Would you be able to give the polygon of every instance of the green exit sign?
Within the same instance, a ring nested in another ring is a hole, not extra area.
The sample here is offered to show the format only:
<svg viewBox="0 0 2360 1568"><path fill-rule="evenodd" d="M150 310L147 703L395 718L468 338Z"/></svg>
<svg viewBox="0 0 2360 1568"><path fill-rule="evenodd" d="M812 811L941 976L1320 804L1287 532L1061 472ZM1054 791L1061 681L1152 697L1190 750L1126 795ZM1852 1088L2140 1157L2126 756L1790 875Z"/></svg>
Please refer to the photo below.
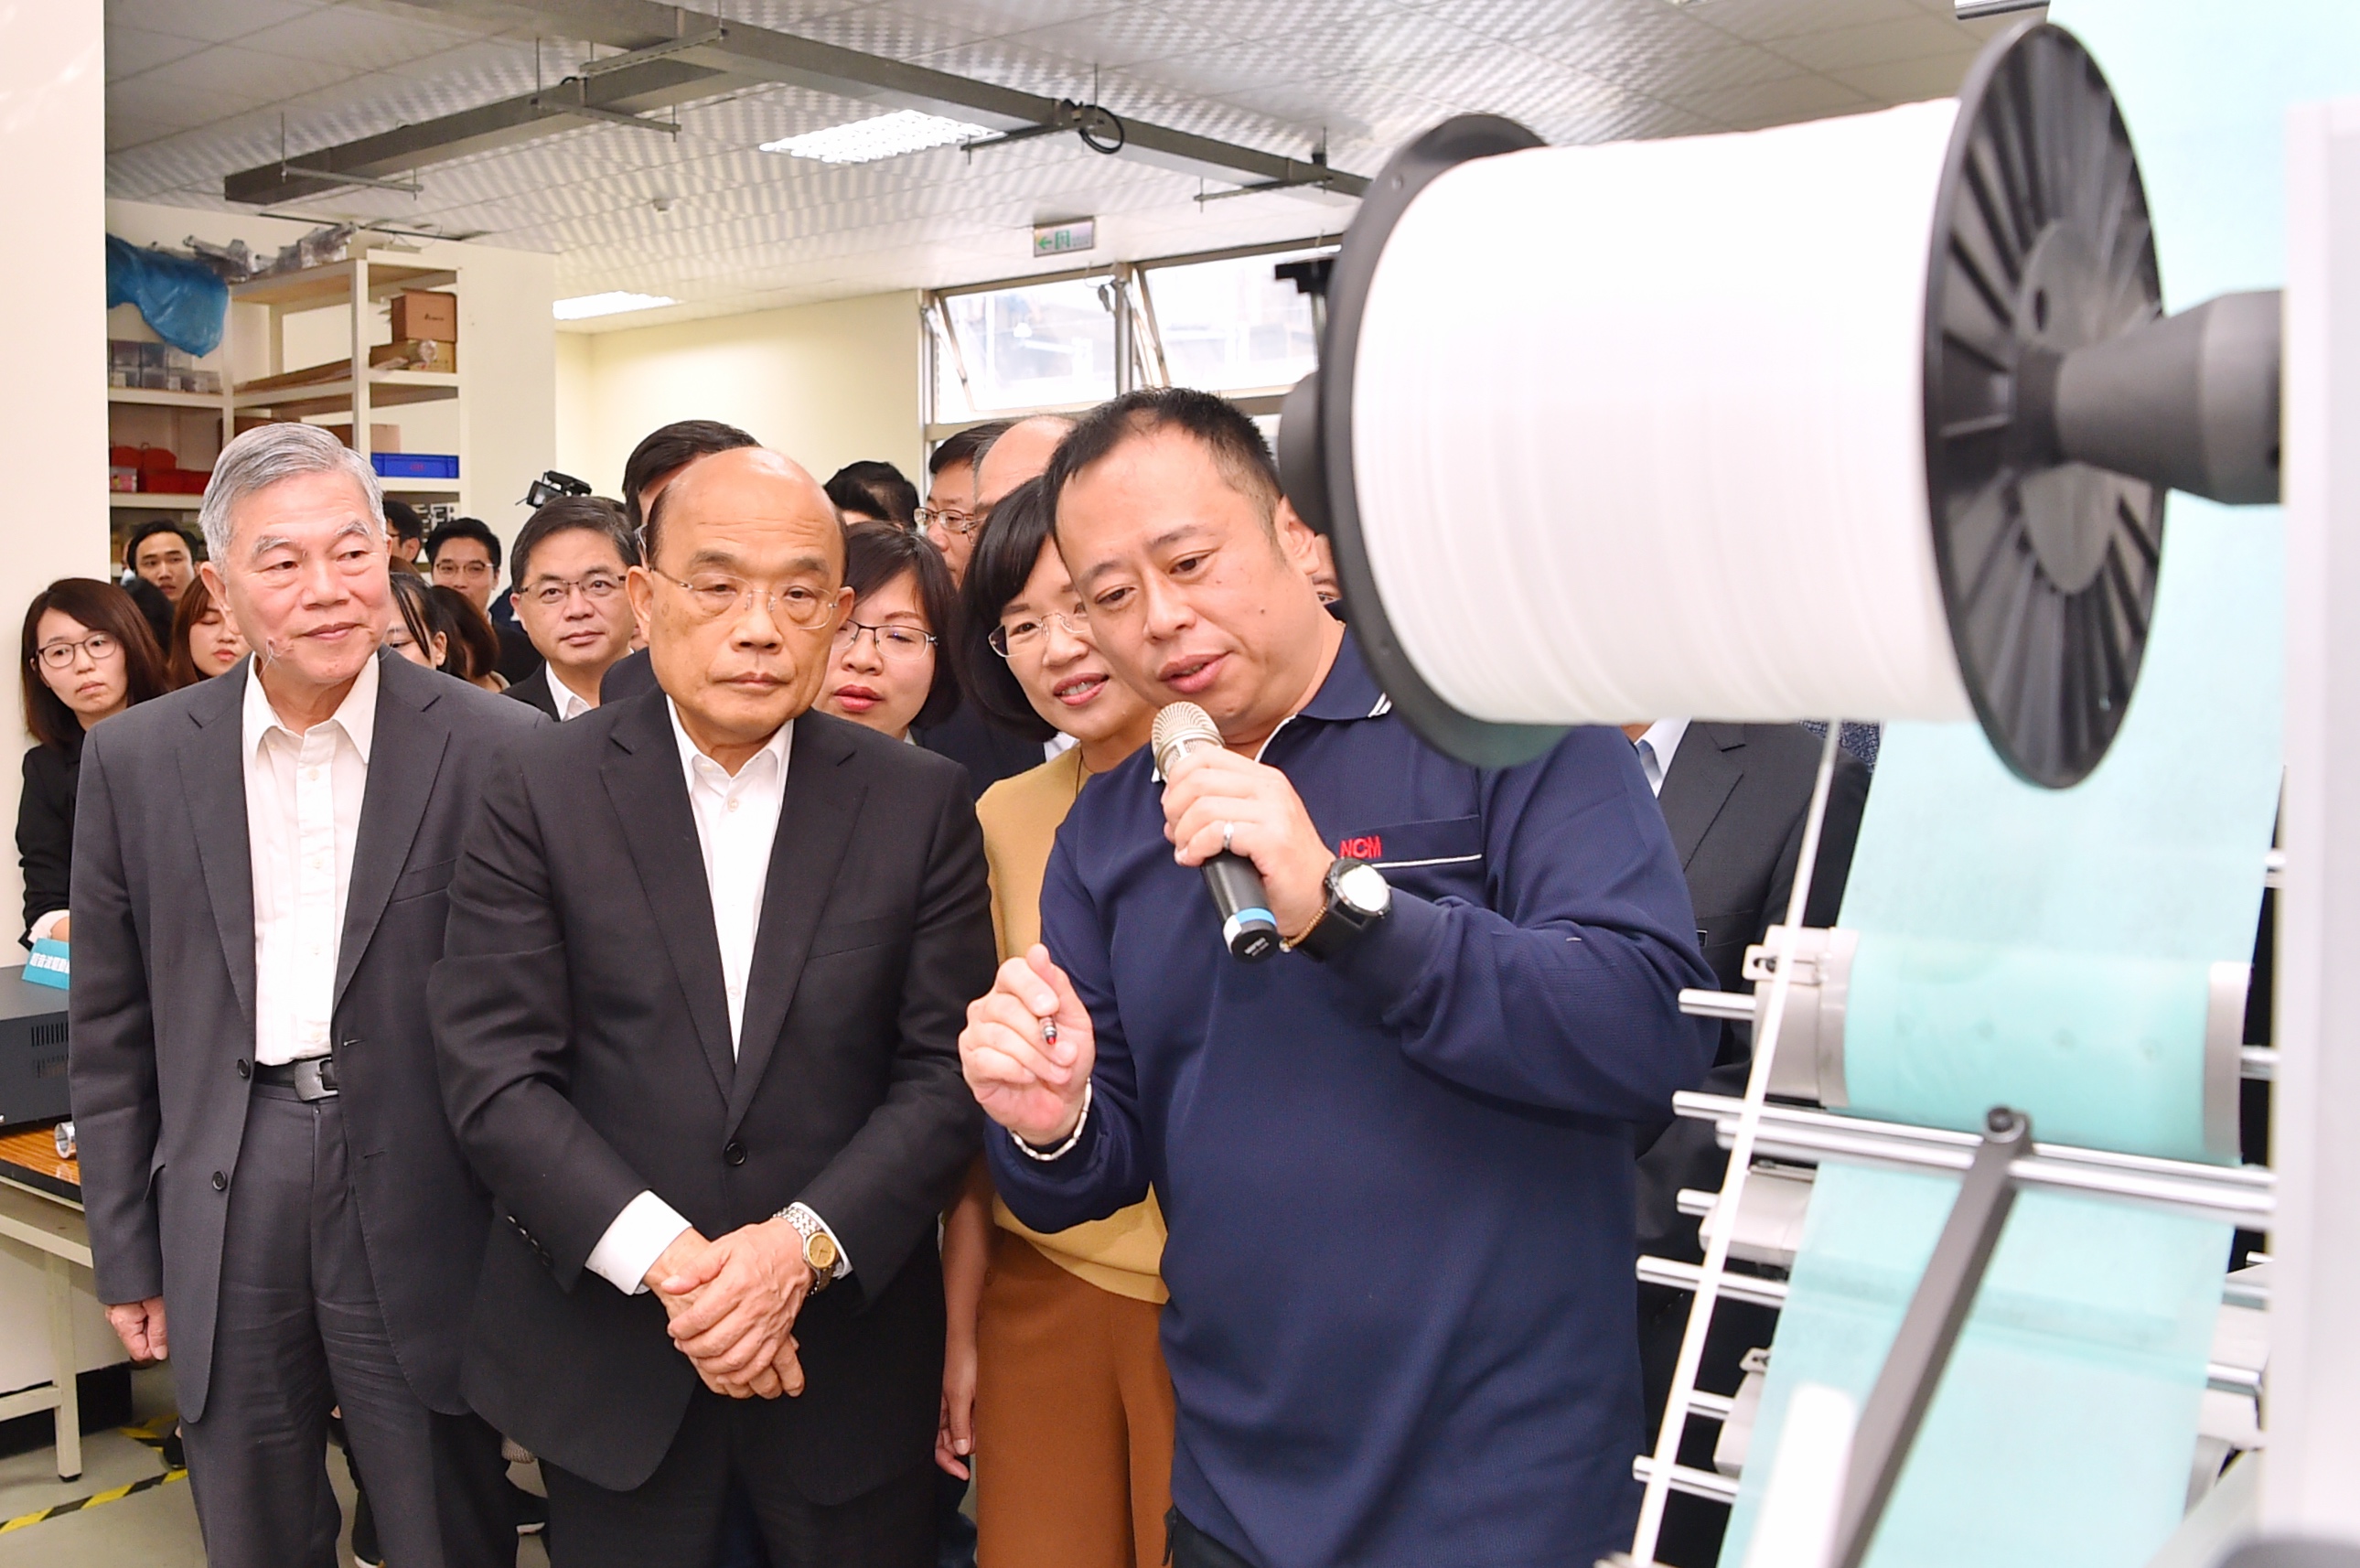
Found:
<svg viewBox="0 0 2360 1568"><path fill-rule="evenodd" d="M1083 219L1055 224L1035 225L1032 237L1032 254L1037 258L1069 252L1087 251L1095 245L1095 219Z"/></svg>

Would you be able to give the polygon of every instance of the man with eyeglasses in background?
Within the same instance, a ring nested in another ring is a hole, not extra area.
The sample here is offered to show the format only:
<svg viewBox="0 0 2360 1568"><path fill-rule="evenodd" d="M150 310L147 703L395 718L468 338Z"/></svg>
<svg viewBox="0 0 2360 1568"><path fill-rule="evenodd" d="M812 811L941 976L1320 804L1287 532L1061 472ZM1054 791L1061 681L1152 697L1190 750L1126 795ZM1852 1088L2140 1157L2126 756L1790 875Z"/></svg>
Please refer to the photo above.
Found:
<svg viewBox="0 0 2360 1568"><path fill-rule="evenodd" d="M541 659L528 635L516 621L512 609L496 598L502 561L502 546L498 536L479 518L461 517L435 527L427 536L423 551L430 580L436 586L451 587L470 599L489 620L501 645L497 672L513 685L531 674Z"/></svg>
<svg viewBox="0 0 2360 1568"><path fill-rule="evenodd" d="M1041 473L1074 421L1054 415L1035 417L961 433L967 435L989 433L972 451L972 501L966 514L948 514L940 526L957 546L956 556L945 550L956 582L963 582L967 564L996 503L1016 487ZM1042 762L1041 744L987 720L974 704L963 701L934 724L915 728L911 732L918 744L958 762L967 769L978 797L997 782L1029 771ZM932 497L945 506L957 496L943 472L936 472Z"/></svg>
<svg viewBox="0 0 2360 1568"><path fill-rule="evenodd" d="M982 455L1010 423L1003 421L978 424L956 433L934 449L928 461L929 491L926 502L915 513L919 530L941 552L956 583L963 583L978 522L974 500L974 483L977 466Z"/></svg>
<svg viewBox="0 0 2360 1568"><path fill-rule="evenodd" d="M541 507L518 535L511 556L515 587L511 595L519 620L544 663L525 679L508 687L506 695L537 707L560 722L599 707L602 680L607 670L628 654L635 626L626 586L627 570L640 559L624 509L613 501L593 497L563 497Z"/></svg>

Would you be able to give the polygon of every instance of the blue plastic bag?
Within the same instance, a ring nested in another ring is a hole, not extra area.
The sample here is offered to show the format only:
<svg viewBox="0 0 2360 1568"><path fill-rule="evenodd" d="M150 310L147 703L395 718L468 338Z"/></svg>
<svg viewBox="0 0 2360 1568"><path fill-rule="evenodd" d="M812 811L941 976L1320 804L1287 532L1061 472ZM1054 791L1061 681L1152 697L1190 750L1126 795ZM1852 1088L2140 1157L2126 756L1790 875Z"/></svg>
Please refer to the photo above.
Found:
<svg viewBox="0 0 2360 1568"><path fill-rule="evenodd" d="M127 302L136 305L149 326L167 343L195 356L210 353L221 341L228 300L228 287L217 273L203 264L157 250L138 248L110 234L106 237L108 308Z"/></svg>

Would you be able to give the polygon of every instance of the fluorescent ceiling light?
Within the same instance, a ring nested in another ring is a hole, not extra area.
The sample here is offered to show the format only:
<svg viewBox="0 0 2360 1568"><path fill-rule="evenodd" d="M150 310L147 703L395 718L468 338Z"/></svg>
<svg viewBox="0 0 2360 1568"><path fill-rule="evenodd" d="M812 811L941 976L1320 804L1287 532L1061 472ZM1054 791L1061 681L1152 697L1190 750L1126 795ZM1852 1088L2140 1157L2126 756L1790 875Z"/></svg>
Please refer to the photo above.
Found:
<svg viewBox="0 0 2360 1568"><path fill-rule="evenodd" d="M553 302L553 316L558 321L572 321L668 306L679 302L671 297L625 291L609 291L559 300Z"/></svg>
<svg viewBox="0 0 2360 1568"><path fill-rule="evenodd" d="M900 156L990 135L989 127L912 110L907 110L761 144L760 150L836 164L859 163Z"/></svg>

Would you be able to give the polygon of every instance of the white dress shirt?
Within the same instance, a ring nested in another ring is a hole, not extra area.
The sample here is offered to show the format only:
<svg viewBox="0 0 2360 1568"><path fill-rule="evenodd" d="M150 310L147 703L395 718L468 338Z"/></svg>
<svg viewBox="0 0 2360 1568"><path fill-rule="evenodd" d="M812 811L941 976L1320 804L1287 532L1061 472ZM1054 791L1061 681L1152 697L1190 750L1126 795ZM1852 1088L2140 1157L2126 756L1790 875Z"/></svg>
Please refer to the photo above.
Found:
<svg viewBox="0 0 2360 1568"><path fill-rule="evenodd" d="M713 906L734 1055L738 1048L746 993L771 854L782 806L793 723L785 723L734 776L697 748L681 723L677 708L667 697L667 707L682 762ZM611 1223L586 1261L587 1268L629 1294L645 1290L644 1276L672 1241L690 1227L689 1222L651 1191L642 1191ZM839 1262L830 1274L838 1278L850 1268L839 1245Z"/></svg>
<svg viewBox="0 0 2360 1568"><path fill-rule="evenodd" d="M597 703L578 694L561 677L556 667L552 664L546 666L548 680L554 700L559 722L568 721L595 708Z"/></svg>
<svg viewBox="0 0 2360 1568"><path fill-rule="evenodd" d="M299 735L286 727L271 706L257 671L248 671L243 711L242 740L254 900L256 1062L268 1066L327 1054L333 1044L330 1031L338 952L366 786L379 682L377 660L370 658L332 718Z"/></svg>
<svg viewBox="0 0 2360 1568"><path fill-rule="evenodd" d="M1656 720L1635 742L1643 771L1653 793L1659 795L1666 774L1690 720L1687 718Z"/></svg>

